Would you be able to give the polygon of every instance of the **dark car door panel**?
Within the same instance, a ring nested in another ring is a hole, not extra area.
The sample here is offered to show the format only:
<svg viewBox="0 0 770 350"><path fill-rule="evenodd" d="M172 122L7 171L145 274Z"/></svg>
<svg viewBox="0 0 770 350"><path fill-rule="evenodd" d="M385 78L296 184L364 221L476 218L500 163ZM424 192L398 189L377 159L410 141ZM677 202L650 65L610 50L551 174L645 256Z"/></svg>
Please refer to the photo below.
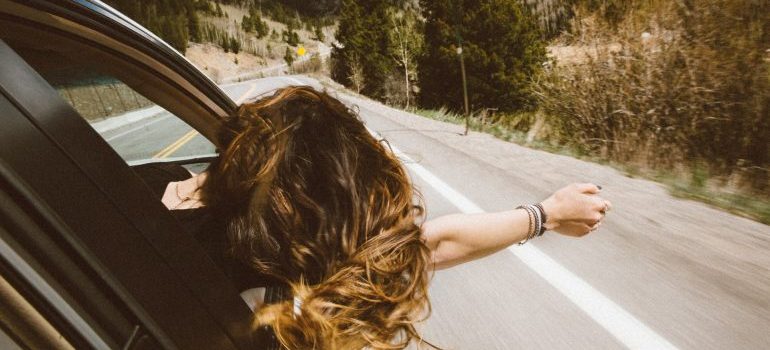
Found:
<svg viewBox="0 0 770 350"><path fill-rule="evenodd" d="M156 344L136 335L147 331L163 348L245 348L252 347L249 328L249 311L227 279L193 238L185 233L126 164L92 128L59 96L57 92L8 46L0 40L0 123L0 162L8 169L3 190L13 197L28 192L28 198L18 198L37 216L55 218L57 229L42 230L41 238L67 256L75 255L70 264L81 265L77 270L63 263L57 266L71 273L55 273L50 261L37 267L60 279L57 283L94 324L112 318L113 325L94 327L115 345L139 339L136 344ZM27 237L11 237L28 252L35 252L35 241ZM93 284L93 299L78 289L77 276ZM93 303L112 303L112 312L102 316ZM16 231L11 236L25 233Z"/></svg>

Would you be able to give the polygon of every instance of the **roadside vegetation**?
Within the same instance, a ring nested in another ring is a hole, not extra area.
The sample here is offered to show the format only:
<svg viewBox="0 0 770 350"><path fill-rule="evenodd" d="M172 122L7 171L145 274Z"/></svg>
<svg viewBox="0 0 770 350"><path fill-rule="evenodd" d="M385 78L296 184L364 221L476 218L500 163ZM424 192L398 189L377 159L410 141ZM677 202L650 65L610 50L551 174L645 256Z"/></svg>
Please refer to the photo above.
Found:
<svg viewBox="0 0 770 350"><path fill-rule="evenodd" d="M770 201L767 196L749 191L737 191L718 185L720 177L708 171L707 167L702 165L695 168L684 168L680 171L642 167L637 164L620 162L597 154L587 153L581 149L535 137L532 129L523 128L520 124L528 124L537 117L531 111L515 115L475 114L470 120L470 130L489 134L499 139L533 148L614 167L629 177L650 179L666 185L672 195L676 197L700 201L733 213L770 225ZM423 117L464 126L466 122L464 115L445 109L424 109L414 108L407 111Z"/></svg>
<svg viewBox="0 0 770 350"><path fill-rule="evenodd" d="M215 81L221 81L246 72L259 70L260 66L271 66L298 61L302 53L311 56L318 53L333 40L336 6L338 1L312 1L308 2L269 0L148 0L144 1L122 0L107 0L106 2L138 22L159 36L198 65ZM217 51L228 53L229 60L222 61Z"/></svg>
<svg viewBox="0 0 770 350"><path fill-rule="evenodd" d="M555 61L552 68L533 79L532 89L538 101L539 114L531 120L530 126L539 121L543 127L537 137L622 166L641 175L658 179L670 185L674 194L707 202L770 223L770 50L770 3L752 1L705 0L694 2L644 1L605 2L603 6L592 6L591 2L572 7L565 33L556 38L560 45L581 48L583 59L571 64Z"/></svg>
<svg viewBox="0 0 770 350"><path fill-rule="evenodd" d="M701 200L770 224L770 14L770 3L747 0L706 0L694 2L676 2L657 0L432 0L395 2L383 0L342 1L331 77L351 89L394 106L414 109L421 115L454 122L465 110L459 47L465 64L470 125L511 141L617 166L631 176L641 176L667 183L675 195ZM392 39L399 28L393 19L412 19L410 26L420 33L405 42L410 55L406 65L398 59L404 47Z"/></svg>

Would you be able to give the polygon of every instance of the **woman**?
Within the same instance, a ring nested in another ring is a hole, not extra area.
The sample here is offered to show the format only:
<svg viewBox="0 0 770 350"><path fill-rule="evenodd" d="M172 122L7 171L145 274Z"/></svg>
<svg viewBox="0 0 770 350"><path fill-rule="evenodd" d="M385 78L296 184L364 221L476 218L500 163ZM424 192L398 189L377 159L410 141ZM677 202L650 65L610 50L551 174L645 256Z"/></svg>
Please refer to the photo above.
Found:
<svg viewBox="0 0 770 350"><path fill-rule="evenodd" d="M596 196L599 187L589 184L567 186L540 204L498 213L446 216L423 223L423 209L400 162L387 147L373 138L352 110L328 94L306 87L289 87L252 104L242 105L221 131L220 145L227 145L205 173L191 177L182 170L163 170L177 173L156 189L165 204L199 238L240 289L267 286L266 304L256 309L256 325L270 327L278 342L288 349L379 349L404 348L413 339L419 337L413 326L429 314L428 285L430 272L482 257L515 243L525 241L548 230L579 237L597 228L610 203Z"/></svg>

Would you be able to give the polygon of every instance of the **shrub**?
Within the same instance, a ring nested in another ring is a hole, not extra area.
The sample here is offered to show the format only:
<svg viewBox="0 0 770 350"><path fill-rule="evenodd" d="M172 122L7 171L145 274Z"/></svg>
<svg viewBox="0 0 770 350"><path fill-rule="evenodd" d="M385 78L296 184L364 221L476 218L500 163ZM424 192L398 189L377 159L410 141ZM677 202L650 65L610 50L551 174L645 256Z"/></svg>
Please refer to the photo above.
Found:
<svg viewBox="0 0 770 350"><path fill-rule="evenodd" d="M622 162L632 162L656 169L697 168L701 163L708 164L709 173L725 176L737 173L740 180L738 186L764 191L768 188L770 132L770 64L766 50L770 45L770 5L765 2L718 0L702 0L695 2L652 2L656 7L646 8L646 18L630 17L619 24L614 36L589 43L597 51L582 65L558 67L539 78L536 89L540 104L546 115L552 138L586 152Z"/></svg>
<svg viewBox="0 0 770 350"><path fill-rule="evenodd" d="M284 30L282 33L282 40L285 42L290 46L292 46L296 47L300 42L299 36L297 32L290 26L288 30Z"/></svg>
<svg viewBox="0 0 770 350"><path fill-rule="evenodd" d="M292 64L294 63L295 59L293 51L290 47L287 46L285 50L284 59L290 71L292 68Z"/></svg>

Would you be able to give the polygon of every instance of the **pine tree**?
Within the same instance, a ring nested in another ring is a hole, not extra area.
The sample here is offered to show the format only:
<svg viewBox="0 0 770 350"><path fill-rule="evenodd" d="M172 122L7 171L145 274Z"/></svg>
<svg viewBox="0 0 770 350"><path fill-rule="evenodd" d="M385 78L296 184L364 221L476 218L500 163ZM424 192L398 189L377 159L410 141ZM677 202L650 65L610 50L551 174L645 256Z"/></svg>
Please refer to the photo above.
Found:
<svg viewBox="0 0 770 350"><path fill-rule="evenodd" d="M365 55L361 57L366 83L363 90L364 94L381 99L386 95L385 86L386 80L393 75L397 68L391 53L390 37L388 29L390 26L388 14L392 0L366 0L361 2L367 10L364 19L364 49Z"/></svg>
<svg viewBox="0 0 770 350"><path fill-rule="evenodd" d="M229 39L229 45L230 49L233 53L237 54L239 53L241 49L241 45L240 40L239 41L236 37L232 37L232 35Z"/></svg>
<svg viewBox="0 0 770 350"><path fill-rule="evenodd" d="M195 24L188 19L188 14L195 11L190 11L190 6L183 0L168 1L160 0L135 1L131 0L107 0L106 2L136 21L161 38L183 54L187 48L188 40L197 38L190 32Z"/></svg>
<svg viewBox="0 0 770 350"><path fill-rule="evenodd" d="M255 26L255 30L258 38L263 38L267 36L269 32L270 29L267 23L259 17L256 17L256 21L253 25Z"/></svg>
<svg viewBox="0 0 770 350"><path fill-rule="evenodd" d="M282 40L288 44L288 45L296 47L300 42L299 36L297 32L296 32L292 23L291 22L288 26L287 24L287 30L282 31Z"/></svg>
<svg viewBox="0 0 770 350"><path fill-rule="evenodd" d="M340 0L314 0L310 1L304 0L283 0L283 2L296 9L301 13L305 15L316 16L322 16L334 14L338 9L340 5Z"/></svg>
<svg viewBox="0 0 770 350"><path fill-rule="evenodd" d="M241 26L242 29L247 32L251 32L254 30L250 16L244 15L242 19Z"/></svg>
<svg viewBox="0 0 770 350"><path fill-rule="evenodd" d="M419 81L421 89L420 102L423 107L436 108L446 106L455 110L462 110L463 98L459 60L457 52L458 45L461 40L466 69L468 92L471 109L494 107L506 111L520 110L532 107L532 100L529 90L529 81L546 60L545 49L536 21L530 13L523 8L519 0L421 0L423 15L426 19L425 38L425 54L420 58Z"/></svg>
<svg viewBox="0 0 770 350"><path fill-rule="evenodd" d="M285 50L284 59L286 63L290 70L291 70L294 59L295 61L293 50L289 47L287 46Z"/></svg>
<svg viewBox="0 0 770 350"><path fill-rule="evenodd" d="M391 59L389 34L387 29L390 25L388 17L391 0L342 0L340 12L339 26L335 38L341 45L334 47L332 53L333 62L332 75L335 80L347 86L351 86L352 65L354 61L360 65L365 83L363 88L362 93L375 98L382 98L385 94L384 86L388 77L392 75L395 69L395 62Z"/></svg>
<svg viewBox="0 0 770 350"><path fill-rule="evenodd" d="M220 36L220 41L219 43L222 48L226 53L230 51L230 46L231 40L230 42L229 37L225 32L225 35Z"/></svg>
<svg viewBox="0 0 770 350"><path fill-rule="evenodd" d="M363 48L363 25L362 14L363 10L360 5L356 0L342 0L338 28L335 37L338 44L332 48L331 58L333 63L332 70L332 78L338 82L346 86L351 86L351 82L350 78L352 71L351 66L354 61L359 62L359 57L364 55Z"/></svg>
<svg viewBox="0 0 770 350"><path fill-rule="evenodd" d="M198 43L202 41L202 37L200 20L194 8L190 6L187 11L188 21L188 29L190 41Z"/></svg>
<svg viewBox="0 0 770 350"><path fill-rule="evenodd" d="M314 27L314 31L315 39L319 41L325 41L325 37L322 26L320 25L318 25Z"/></svg>

